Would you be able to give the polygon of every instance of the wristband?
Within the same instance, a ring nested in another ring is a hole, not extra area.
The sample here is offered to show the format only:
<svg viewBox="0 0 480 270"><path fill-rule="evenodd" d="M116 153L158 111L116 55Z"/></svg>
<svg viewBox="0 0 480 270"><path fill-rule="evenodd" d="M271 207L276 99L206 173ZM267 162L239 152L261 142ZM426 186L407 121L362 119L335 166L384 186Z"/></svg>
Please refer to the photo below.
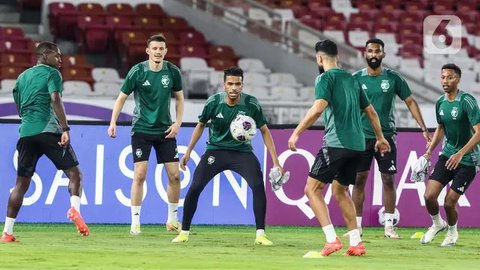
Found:
<svg viewBox="0 0 480 270"><path fill-rule="evenodd" d="M68 125L67 127L63 127L62 130L64 132L70 131L70 127Z"/></svg>

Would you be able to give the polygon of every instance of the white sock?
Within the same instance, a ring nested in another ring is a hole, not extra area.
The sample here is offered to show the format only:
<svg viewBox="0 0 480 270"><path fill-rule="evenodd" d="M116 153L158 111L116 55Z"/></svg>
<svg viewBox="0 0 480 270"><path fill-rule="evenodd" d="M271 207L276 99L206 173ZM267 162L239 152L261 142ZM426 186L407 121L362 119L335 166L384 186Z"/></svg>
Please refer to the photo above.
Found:
<svg viewBox="0 0 480 270"><path fill-rule="evenodd" d="M80 206L81 198L79 196L75 195L71 196L70 199L71 207L75 208L79 213L80 211Z"/></svg>
<svg viewBox="0 0 480 270"><path fill-rule="evenodd" d="M443 220L440 215L441 214L438 214L430 216L432 217L433 225L437 227L439 227L443 226Z"/></svg>
<svg viewBox="0 0 480 270"><path fill-rule="evenodd" d="M178 209L178 203L170 203L169 201L168 206L168 216L167 223L173 222L174 221L178 221L177 215Z"/></svg>
<svg viewBox="0 0 480 270"><path fill-rule="evenodd" d="M389 227L393 227L393 220L395 215L393 214L395 213L386 213L384 214L385 220L385 228Z"/></svg>
<svg viewBox="0 0 480 270"><path fill-rule="evenodd" d="M13 235L13 227L16 219L14 218L12 218L6 217L4 227L3 233L4 232L10 235Z"/></svg>
<svg viewBox="0 0 480 270"><path fill-rule="evenodd" d="M355 229L348 232L348 233L350 241L350 246L357 246L361 241L360 233L358 229Z"/></svg>
<svg viewBox="0 0 480 270"><path fill-rule="evenodd" d="M326 237L327 242L331 243L335 241L336 241L337 236L334 228L333 224L329 224L329 225L322 227L322 229Z"/></svg>
<svg viewBox="0 0 480 270"><path fill-rule="evenodd" d="M359 228L363 227L362 226L362 217L357 216L356 219L358 229Z"/></svg>
<svg viewBox="0 0 480 270"><path fill-rule="evenodd" d="M265 234L265 230L263 229L257 229L256 231L256 235L257 237L261 235Z"/></svg>
<svg viewBox="0 0 480 270"><path fill-rule="evenodd" d="M140 218L141 210L141 206L131 206L131 212L132 224L140 224Z"/></svg>
<svg viewBox="0 0 480 270"><path fill-rule="evenodd" d="M188 237L189 234L189 230L181 230L180 234L186 234Z"/></svg>
<svg viewBox="0 0 480 270"><path fill-rule="evenodd" d="M453 225L452 226L448 225L448 231L451 232L457 232L457 223Z"/></svg>

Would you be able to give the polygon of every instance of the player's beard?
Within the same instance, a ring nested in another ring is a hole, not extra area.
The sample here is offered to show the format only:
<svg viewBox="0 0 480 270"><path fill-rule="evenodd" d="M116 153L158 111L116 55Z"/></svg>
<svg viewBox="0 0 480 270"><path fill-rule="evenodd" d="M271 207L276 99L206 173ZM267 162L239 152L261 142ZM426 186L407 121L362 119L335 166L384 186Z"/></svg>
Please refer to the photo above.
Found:
<svg viewBox="0 0 480 270"><path fill-rule="evenodd" d="M382 59L381 58L373 57L371 58L366 59L368 66L373 69L377 69L381 64L382 63ZM374 62L371 60L375 59L376 61Z"/></svg>
<svg viewBox="0 0 480 270"><path fill-rule="evenodd" d="M325 72L325 70L323 66L323 65L319 66L318 67L319 73L320 75Z"/></svg>

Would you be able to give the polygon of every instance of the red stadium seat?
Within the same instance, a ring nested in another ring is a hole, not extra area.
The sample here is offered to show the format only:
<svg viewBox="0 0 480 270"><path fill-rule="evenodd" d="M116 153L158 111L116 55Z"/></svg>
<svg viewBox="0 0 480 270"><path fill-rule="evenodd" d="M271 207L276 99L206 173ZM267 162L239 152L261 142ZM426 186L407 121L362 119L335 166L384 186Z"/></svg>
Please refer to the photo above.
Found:
<svg viewBox="0 0 480 270"><path fill-rule="evenodd" d="M162 20L157 16L136 16L134 20L134 25L142 29L147 31L154 30L161 31L159 30L163 29L162 24Z"/></svg>
<svg viewBox="0 0 480 270"><path fill-rule="evenodd" d="M20 66L21 65L15 66L3 66L3 64L0 68L0 80L7 79L17 79L20 74L28 68L30 67L30 65Z"/></svg>
<svg viewBox="0 0 480 270"><path fill-rule="evenodd" d="M399 55L404 58L417 58L422 59L423 57L423 47L422 45L414 44L409 44L402 46L399 50Z"/></svg>
<svg viewBox="0 0 480 270"><path fill-rule="evenodd" d="M477 1L458 1L456 5L457 13L458 14L460 15L465 13L473 11L476 12L477 5Z"/></svg>
<svg viewBox="0 0 480 270"><path fill-rule="evenodd" d="M35 58L33 53L31 54L17 53L9 52L0 53L1 57L0 63L3 65L14 66L22 65L20 66L31 66L35 64Z"/></svg>
<svg viewBox="0 0 480 270"><path fill-rule="evenodd" d="M186 20L180 17L166 17L168 18L163 18L163 25L166 31L173 31L177 32L178 31L182 31L191 30L191 28Z"/></svg>
<svg viewBox="0 0 480 270"><path fill-rule="evenodd" d="M48 16L49 20L49 26L51 34L56 38L59 37L69 39L74 39L74 31L72 31L76 26L77 18L76 20L77 12L76 7L72 4L68 2L55 2L49 4L49 12Z"/></svg>
<svg viewBox="0 0 480 270"><path fill-rule="evenodd" d="M187 45L198 45L202 46L207 44L208 43L205 39L204 35L202 33L195 31L181 31L179 35L179 39L180 43Z"/></svg>
<svg viewBox="0 0 480 270"><path fill-rule="evenodd" d="M17 27L0 27L0 39L8 39L12 37L14 38L18 37L22 38L25 37L24 31L21 28Z"/></svg>
<svg viewBox="0 0 480 270"><path fill-rule="evenodd" d="M151 3L142 3L137 5L136 4L135 10L137 15L144 16L149 16L166 17L167 15L160 5L159 4Z"/></svg>
<svg viewBox="0 0 480 270"><path fill-rule="evenodd" d="M91 72L91 69L89 69L78 67L65 67L61 69L62 76L65 81L71 80L80 81L84 81L93 84L94 82Z"/></svg>
<svg viewBox="0 0 480 270"><path fill-rule="evenodd" d="M230 59L234 61L235 62L240 58L236 55L232 47L228 46L220 45L210 45L208 48L208 57L211 58L217 58Z"/></svg>
<svg viewBox="0 0 480 270"><path fill-rule="evenodd" d="M106 15L105 10L101 4L93 2L89 3L82 3L78 4L78 12L82 14L93 15Z"/></svg>
<svg viewBox="0 0 480 270"><path fill-rule="evenodd" d="M218 70L222 71L237 64L236 61L234 61L230 59L217 58L213 58L209 60L208 61L208 65L216 70Z"/></svg>
<svg viewBox="0 0 480 270"><path fill-rule="evenodd" d="M185 45L179 47L179 52L181 57L194 57L207 58L207 52L205 46L185 46Z"/></svg>
<svg viewBox="0 0 480 270"><path fill-rule="evenodd" d="M111 3L106 6L106 10L108 14L112 14L128 16L135 16L135 12L133 8L130 4L124 3Z"/></svg>
<svg viewBox="0 0 480 270"><path fill-rule="evenodd" d="M76 38L79 48L81 52L103 52L108 48L110 35L111 31L111 27L107 26L105 23L104 17L99 15L79 15L77 18L78 23L78 27L76 30Z"/></svg>
<svg viewBox="0 0 480 270"><path fill-rule="evenodd" d="M323 24L321 19L319 18L305 18L305 17L300 19L300 22L314 29L318 30L322 30L322 26Z"/></svg>

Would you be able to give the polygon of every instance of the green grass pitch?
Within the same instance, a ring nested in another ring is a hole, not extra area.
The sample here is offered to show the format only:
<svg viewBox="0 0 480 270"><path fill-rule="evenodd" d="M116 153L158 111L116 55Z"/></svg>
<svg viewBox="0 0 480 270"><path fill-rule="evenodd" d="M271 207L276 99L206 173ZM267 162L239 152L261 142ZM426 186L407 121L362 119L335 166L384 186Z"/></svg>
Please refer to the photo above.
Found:
<svg viewBox="0 0 480 270"><path fill-rule="evenodd" d="M276 269L280 270L299 269L383 269L387 270L400 269L436 269L440 270L455 269L480 269L480 229L459 229L460 238L456 247L444 248L439 246L445 234L441 232L431 244L421 245L418 239L410 239L411 235L418 231L424 231L424 228L398 228L402 239L387 239L383 237L383 228L364 228L363 241L367 249L366 257L347 257L342 255L345 251L349 240L341 237L346 228L335 228L344 245L343 250L328 257L316 259L305 259L301 257L308 251L322 249L325 237L319 227L295 227L271 226L267 227L267 234L275 245L270 247L254 246L255 229L251 226L193 226L189 242L173 244L169 242L176 236L166 231L163 225L142 225L142 235L130 236L128 225L91 225L91 236L83 237L76 233L73 224L16 224L15 234L20 243L0 243L0 269L201 269Z"/></svg>

